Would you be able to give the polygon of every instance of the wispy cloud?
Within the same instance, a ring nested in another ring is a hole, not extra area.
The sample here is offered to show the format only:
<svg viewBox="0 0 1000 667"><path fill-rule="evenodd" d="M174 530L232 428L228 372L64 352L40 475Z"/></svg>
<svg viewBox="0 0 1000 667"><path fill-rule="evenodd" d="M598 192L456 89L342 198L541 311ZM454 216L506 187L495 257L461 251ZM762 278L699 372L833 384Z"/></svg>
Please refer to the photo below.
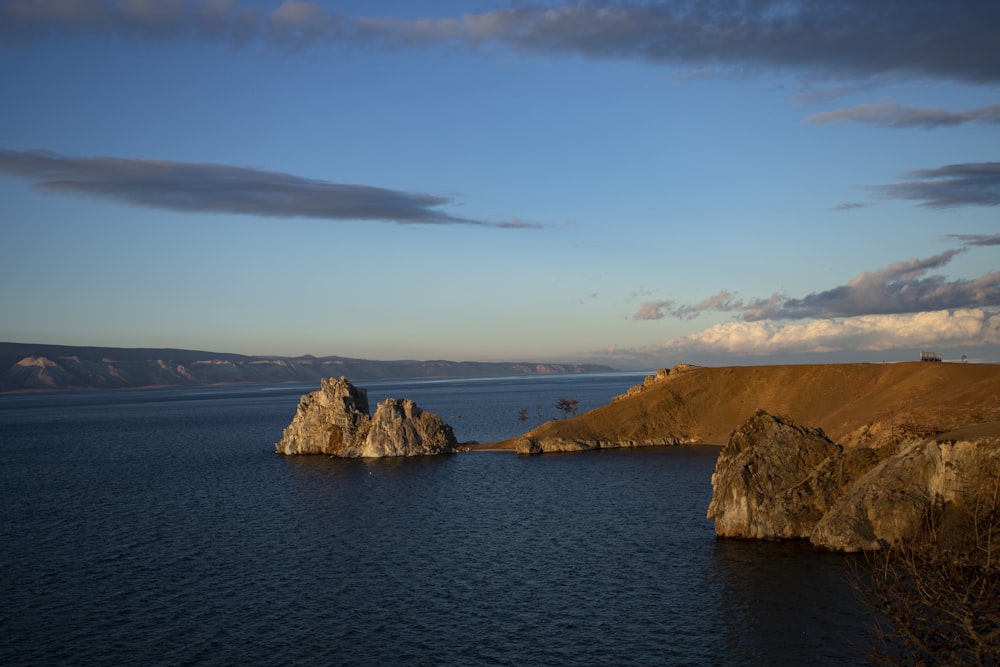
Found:
<svg viewBox="0 0 1000 667"><path fill-rule="evenodd" d="M893 314L962 308L1000 306L1000 272L989 273L975 280L961 280L947 281L944 276L928 272L941 268L965 249L955 249L924 259L912 259L894 263L875 271L862 273L846 284L799 298L774 297L749 304L741 317L746 321L847 317L874 314Z"/></svg>
<svg viewBox="0 0 1000 667"><path fill-rule="evenodd" d="M668 316L680 319L693 319L704 311L730 312L736 310L742 310L744 306L743 302L735 298L735 293L723 291L710 297L695 305L676 305L674 301L664 300L643 302L633 319L640 320L658 320Z"/></svg>
<svg viewBox="0 0 1000 667"><path fill-rule="evenodd" d="M949 234L947 238L953 238L960 241L965 246L991 246L1000 245L1000 234L994 234L990 235L982 234Z"/></svg>
<svg viewBox="0 0 1000 667"><path fill-rule="evenodd" d="M948 280L942 275L930 272L941 268L966 249L959 247L931 257L897 262L875 271L860 274L846 284L797 298L777 294L748 301L737 299L734 293L724 291L695 305L677 305L670 300L643 303L634 319L660 319L667 316L684 319L692 319L703 312L734 312L747 323L778 320L826 319L874 315L909 314L930 311L994 307L1000 306L1000 272L992 272L973 280ZM993 237L974 237L973 240L992 244Z"/></svg>
<svg viewBox="0 0 1000 667"><path fill-rule="evenodd" d="M969 205L982 206L1000 206L1000 162L950 164L939 168L915 170L905 174L907 181L877 187L883 196L889 199L899 199L919 201L921 206L932 208L944 208Z"/></svg>
<svg viewBox="0 0 1000 667"><path fill-rule="evenodd" d="M838 211L842 211L853 210L866 207L871 205L871 204L856 202L847 202L835 206L830 210Z"/></svg>
<svg viewBox="0 0 1000 667"><path fill-rule="evenodd" d="M1000 5L993 0L966 0L959 6L934 0L915 0L814 2L807 0L676 0L664 2L582 2L544 3L444 18L370 17L353 18L326 9L318 3L289 0L268 11L238 0L181 0L113 2L98 0L8 0L0 4L0 38L16 44L53 34L82 34L223 41L238 47L256 39L286 49L303 49L335 41L381 48L422 48L444 44L476 48L492 42L528 54L569 53L593 58L632 59L687 67L746 66L777 67L841 77L867 77L886 73L983 82L1000 81L1000 50L995 29L1000 23Z"/></svg>
<svg viewBox="0 0 1000 667"><path fill-rule="evenodd" d="M674 302L669 300L658 300L654 301L641 302L639 309L633 317L633 319L640 320L659 320L672 313L674 306Z"/></svg>
<svg viewBox="0 0 1000 667"><path fill-rule="evenodd" d="M1000 104L987 106L962 112L953 112L942 109L922 107L906 107L888 101L874 104L858 105L853 107L811 115L802 121L807 124L824 125L847 123L860 123L895 128L917 128L932 129L943 127L951 127L968 123L1000 124Z"/></svg>
<svg viewBox="0 0 1000 667"><path fill-rule="evenodd" d="M541 226L519 220L490 222L451 215L439 208L455 201L450 197L406 192L366 185L342 184L251 168L205 163L191 163L106 157L69 157L46 151L26 151L0 150L0 173L29 180L38 191L89 196L137 206L183 212L224 213L271 217L300 217L333 220L373 220L407 224L458 224L508 228L527 228Z"/></svg>

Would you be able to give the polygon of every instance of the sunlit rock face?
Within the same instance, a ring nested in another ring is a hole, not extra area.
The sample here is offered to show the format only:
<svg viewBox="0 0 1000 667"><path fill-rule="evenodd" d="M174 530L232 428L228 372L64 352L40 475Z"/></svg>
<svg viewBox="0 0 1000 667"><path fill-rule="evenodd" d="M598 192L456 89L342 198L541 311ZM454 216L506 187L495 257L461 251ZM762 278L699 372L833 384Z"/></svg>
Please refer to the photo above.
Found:
<svg viewBox="0 0 1000 667"><path fill-rule="evenodd" d="M282 440L275 445L278 454L323 454L336 457L383 457L427 455L452 452L458 447L452 429L436 415L423 411L410 400L387 399L378 405L374 418L370 416L366 389L354 387L346 377L322 379L320 389L302 397L293 420L284 431Z"/></svg>
<svg viewBox="0 0 1000 667"><path fill-rule="evenodd" d="M721 452L712 478L713 497L708 509L708 517L714 520L718 536L764 539L808 538L817 522L833 502L843 493L845 482L842 466L836 464L844 449L828 439L822 430L800 426L790 421L759 410L732 434L728 444Z"/></svg>
<svg viewBox="0 0 1000 667"><path fill-rule="evenodd" d="M891 456L859 477L837 504L818 522L810 538L814 545L838 551L852 551L876 549L882 545L910 539L927 526L929 511L936 513L934 529L940 542L961 542L962 535L957 532L965 529L969 518L975 515L977 505L990 501L997 492L1000 475L1000 438L957 432L920 441L905 443Z"/></svg>
<svg viewBox="0 0 1000 667"><path fill-rule="evenodd" d="M718 460L712 479L713 496L707 512L719 537L758 539L808 539L819 548L849 552L873 549L915 536L933 509L940 523L935 528L942 540L960 537L957 532L976 503L996 492L1000 470L1000 439L992 431L960 430L916 440L887 435L887 441L871 441L871 446L846 448L830 441L821 430L799 426L788 420L759 411L733 433Z"/></svg>
<svg viewBox="0 0 1000 667"><path fill-rule="evenodd" d="M408 399L401 400L387 398L377 406L361 455L365 457L380 457L428 455L452 452L457 445L452 429L435 414L423 411Z"/></svg>

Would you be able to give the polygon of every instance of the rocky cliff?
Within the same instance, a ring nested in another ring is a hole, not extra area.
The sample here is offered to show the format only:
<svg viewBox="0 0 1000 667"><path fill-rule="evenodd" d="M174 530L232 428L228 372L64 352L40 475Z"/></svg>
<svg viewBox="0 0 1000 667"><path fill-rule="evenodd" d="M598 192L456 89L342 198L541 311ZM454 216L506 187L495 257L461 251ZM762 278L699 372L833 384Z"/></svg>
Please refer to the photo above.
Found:
<svg viewBox="0 0 1000 667"><path fill-rule="evenodd" d="M719 536L758 539L807 538L817 547L841 551L867 550L913 537L930 510L941 509L942 524L936 528L946 535L950 524L959 525L963 510L996 487L1000 468L1000 423L986 424L927 437L901 431L863 446L847 447L832 442L821 430L798 425L785 418L773 416L761 410L733 432L718 460L712 480L713 494L707 513Z"/></svg>
<svg viewBox="0 0 1000 667"><path fill-rule="evenodd" d="M451 428L435 414L423 411L410 400L386 399L377 406L374 416L370 416L366 389L354 387L346 377L322 379L320 389L302 397L293 420L284 431L282 440L276 444L276 452L284 455L305 454L322 454L338 457L387 457L429 455L454 452L458 444Z"/></svg>

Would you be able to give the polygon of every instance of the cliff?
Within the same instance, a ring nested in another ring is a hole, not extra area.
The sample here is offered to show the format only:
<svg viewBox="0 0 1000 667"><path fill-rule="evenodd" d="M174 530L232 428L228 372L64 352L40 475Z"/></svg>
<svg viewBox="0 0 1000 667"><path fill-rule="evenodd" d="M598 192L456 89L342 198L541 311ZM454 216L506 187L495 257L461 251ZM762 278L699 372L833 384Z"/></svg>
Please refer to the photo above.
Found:
<svg viewBox="0 0 1000 667"><path fill-rule="evenodd" d="M905 436L851 448L835 444L819 429L800 426L787 419L759 411L733 433L719 457L712 479L713 495L706 516L714 520L718 536L757 539L802 538L821 548L848 552L873 549L914 538L932 512L936 512L938 540L947 545L950 531L955 537L976 503L995 494L1000 476L1000 421L944 433L928 438Z"/></svg>
<svg viewBox="0 0 1000 667"><path fill-rule="evenodd" d="M615 447L694 443L726 444L731 432L749 418L758 408L822 430L832 441L849 448L904 437L927 437L969 425L1000 420L1000 365L911 362L892 364L843 364L704 368L679 365L668 371L663 370L609 404L580 415L543 424L513 441L490 445L511 448L525 454Z"/></svg>
<svg viewBox="0 0 1000 667"><path fill-rule="evenodd" d="M222 384L268 384L294 382L317 382L326 377L344 375L357 378L412 378L479 377L606 372L614 369L601 365L519 362L458 362L442 360L417 361L413 360L379 361L332 356L319 358L311 356L287 357L249 356L225 353L172 349L108 348L9 343L0 343L0 392L146 387L151 386L196 386Z"/></svg>
<svg viewBox="0 0 1000 667"><path fill-rule="evenodd" d="M320 389L302 397L292 421L284 431L282 440L276 444L276 452L284 455L317 454L348 458L365 457L371 458L428 455L454 452L458 444L450 426L444 423L437 415L423 411L410 400L386 399L377 406L374 416L370 416L366 389L354 387L346 377L322 379Z"/></svg>

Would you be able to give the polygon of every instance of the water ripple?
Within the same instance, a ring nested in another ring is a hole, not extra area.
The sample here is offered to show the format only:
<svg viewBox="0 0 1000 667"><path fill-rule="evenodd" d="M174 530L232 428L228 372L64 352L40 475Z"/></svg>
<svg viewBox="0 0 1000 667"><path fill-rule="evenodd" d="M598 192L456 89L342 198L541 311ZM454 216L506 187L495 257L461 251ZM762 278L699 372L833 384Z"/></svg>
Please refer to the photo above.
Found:
<svg viewBox="0 0 1000 667"><path fill-rule="evenodd" d="M7 665L57 664L226 665L671 665L792 663L845 664L860 662L864 620L842 577L842 559L791 545L716 541L705 514L716 450L692 448L630 450L524 458L507 453L481 453L417 460L352 461L274 456L270 447L295 408L293 395L239 393L179 401L151 391L119 404L97 397L62 406L55 397L0 406L5 467L0 483L0 663ZM515 417L520 396L506 383L496 423ZM484 401L484 384L473 395Z"/></svg>

